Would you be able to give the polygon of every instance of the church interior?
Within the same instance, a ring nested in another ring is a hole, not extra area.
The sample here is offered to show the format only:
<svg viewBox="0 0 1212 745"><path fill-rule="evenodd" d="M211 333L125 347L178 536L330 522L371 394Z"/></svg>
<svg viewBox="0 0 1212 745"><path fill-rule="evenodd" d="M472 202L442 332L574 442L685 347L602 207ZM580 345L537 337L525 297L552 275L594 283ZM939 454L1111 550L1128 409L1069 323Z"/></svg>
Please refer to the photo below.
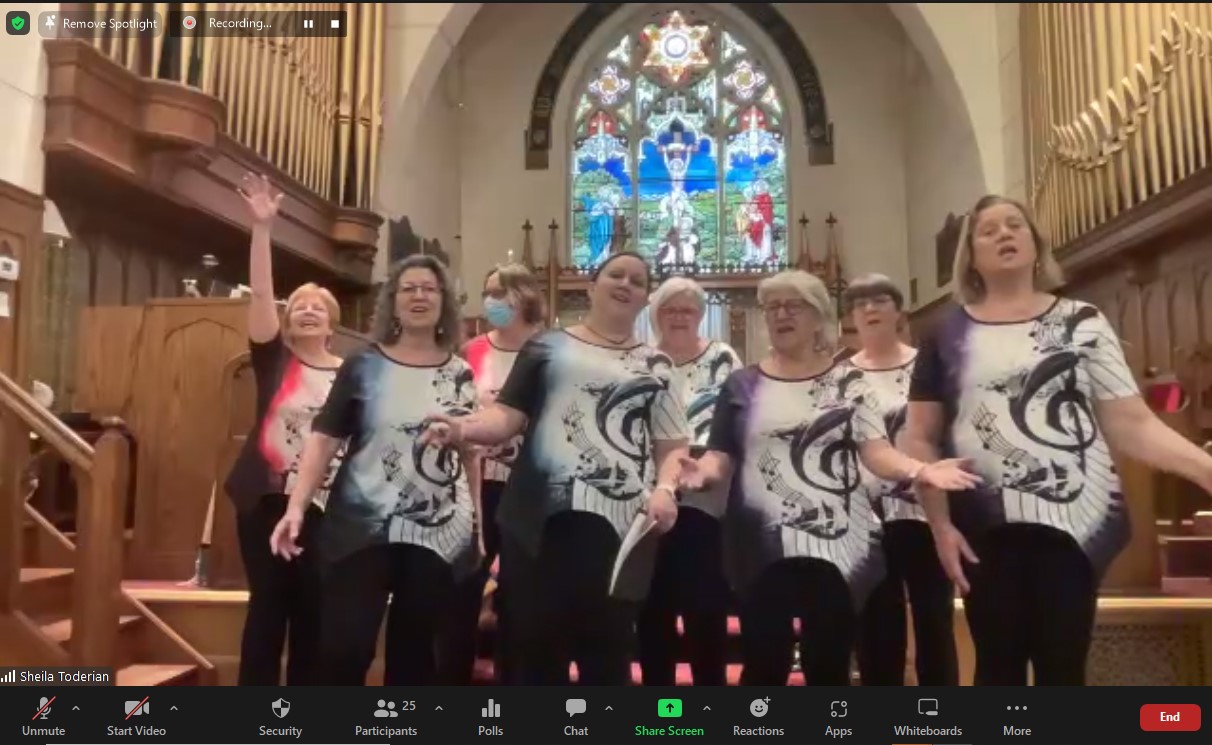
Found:
<svg viewBox="0 0 1212 745"><path fill-rule="evenodd" d="M418 253L435 254L452 269L469 335L483 330L480 284L502 262L522 262L540 276L552 325L574 325L584 312L590 271L604 253L633 249L650 258L660 276L690 275L708 291L707 334L755 360L768 345L755 292L760 278L796 267L820 276L838 304L850 277L880 271L905 290L908 340L920 337L952 305L952 264L971 204L988 192L1027 203L1052 243L1067 279L1060 294L1096 304L1112 322L1141 390L1158 415L1201 448L1212 443L1212 3L802 3L262 4L261 12L346 13L342 36L39 34L0 37L0 94L9 133L0 148L0 664L114 667L119 685L233 685L248 595L225 478L252 424L255 394L247 351L248 220L235 190L245 172L266 174L285 194L272 247L279 288L315 281L334 291L342 314L333 349L338 355L367 343L374 295L391 262ZM1093 685L1212 685L1212 507L1197 486L1124 459L1117 463L1132 510L1132 539L1102 582L1087 677ZM40 4L26 5L32 16L104 9L169 17L180 4ZM485 598L477 681L491 681L493 605ZM972 645L957 601L956 640L964 684L972 683ZM189 4L198 14L229 5Z"/></svg>

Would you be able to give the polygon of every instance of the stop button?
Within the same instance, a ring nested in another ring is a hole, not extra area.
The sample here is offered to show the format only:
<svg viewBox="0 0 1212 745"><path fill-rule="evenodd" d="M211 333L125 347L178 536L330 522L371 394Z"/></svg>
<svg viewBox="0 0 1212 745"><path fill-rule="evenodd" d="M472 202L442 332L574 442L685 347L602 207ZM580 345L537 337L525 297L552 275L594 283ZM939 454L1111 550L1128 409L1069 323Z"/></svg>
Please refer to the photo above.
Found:
<svg viewBox="0 0 1212 745"><path fill-rule="evenodd" d="M1148 732L1198 732L1201 728L1201 710L1199 705L1191 704L1151 704L1142 706L1140 713L1140 725L1142 730Z"/></svg>

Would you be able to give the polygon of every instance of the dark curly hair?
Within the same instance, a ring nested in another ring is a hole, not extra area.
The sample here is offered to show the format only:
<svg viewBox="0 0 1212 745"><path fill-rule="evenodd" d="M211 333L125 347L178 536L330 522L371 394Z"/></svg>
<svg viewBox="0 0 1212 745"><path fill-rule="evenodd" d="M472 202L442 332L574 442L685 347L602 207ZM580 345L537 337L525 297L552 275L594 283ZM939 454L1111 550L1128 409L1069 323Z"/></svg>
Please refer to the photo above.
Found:
<svg viewBox="0 0 1212 745"><path fill-rule="evenodd" d="M442 295L440 316L434 331L436 343L442 348L449 351L457 350L462 344L463 328L459 302L447 268L436 258L427 254L418 254L403 259L389 268L387 278L381 285L374 309L374 322L371 332L372 339L382 344L389 345L398 341L402 331L396 315L396 300L400 278L405 271L419 268L431 271L437 279Z"/></svg>

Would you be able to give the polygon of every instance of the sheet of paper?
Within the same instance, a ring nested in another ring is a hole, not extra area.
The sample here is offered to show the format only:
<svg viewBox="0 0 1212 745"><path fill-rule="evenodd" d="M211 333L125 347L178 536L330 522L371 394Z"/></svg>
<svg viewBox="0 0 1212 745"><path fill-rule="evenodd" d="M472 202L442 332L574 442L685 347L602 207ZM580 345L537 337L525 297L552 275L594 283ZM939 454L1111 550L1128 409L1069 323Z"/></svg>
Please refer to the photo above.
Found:
<svg viewBox="0 0 1212 745"><path fill-rule="evenodd" d="M7 292L0 292L0 318L7 318L11 317L10 300Z"/></svg>
<svg viewBox="0 0 1212 745"><path fill-rule="evenodd" d="M656 529L656 523L644 512L637 514L619 549L612 574L610 589L610 595L624 600L639 601L646 597L652 578L660 542L661 535Z"/></svg>

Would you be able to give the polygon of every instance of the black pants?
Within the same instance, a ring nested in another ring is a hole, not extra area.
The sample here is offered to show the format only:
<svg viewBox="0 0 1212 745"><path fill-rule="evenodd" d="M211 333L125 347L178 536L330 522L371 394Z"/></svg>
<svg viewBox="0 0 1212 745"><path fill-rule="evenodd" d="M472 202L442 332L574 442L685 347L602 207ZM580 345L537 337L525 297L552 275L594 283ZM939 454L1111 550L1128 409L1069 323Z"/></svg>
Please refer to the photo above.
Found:
<svg viewBox="0 0 1212 745"><path fill-rule="evenodd" d="M287 647L286 685L310 685L315 674L320 622L320 588L312 546L317 520L322 519L322 513L314 507L309 510L299 541L305 550L302 555L290 561L273 556L269 544L272 531L285 512L287 497L283 495L266 495L250 508L237 513L236 524L239 543L249 587L249 601L242 637L238 681L242 685L280 686L283 648Z"/></svg>
<svg viewBox="0 0 1212 745"><path fill-rule="evenodd" d="M365 548L335 563L325 575L324 607L321 650L324 685L364 685L366 676L375 656L380 627L386 612L384 685L428 685L441 683L437 661L438 634L442 623L449 615L455 588L450 566L432 550L408 544L388 544Z"/></svg>
<svg viewBox="0 0 1212 745"><path fill-rule="evenodd" d="M640 662L645 685L676 685L676 669L680 648L677 624L679 615L682 619L685 656L690 663L694 685L726 685L727 620L729 601L729 592L722 566L722 536L720 522L697 508L681 509L674 529L663 538L648 598L640 611L637 624Z"/></svg>
<svg viewBox="0 0 1212 745"><path fill-rule="evenodd" d="M906 617L906 589L913 622L916 673L919 685L938 686L958 685L958 667L953 628L954 610L954 590L938 559L929 524L914 520L898 520L885 524L883 543L888 571L887 578L872 592L862 616L857 654L863 686L903 686L907 646Z"/></svg>
<svg viewBox="0 0 1212 745"><path fill-rule="evenodd" d="M973 546L980 564L964 566L972 589L965 599L966 613L976 652L976 685L1022 686L1027 683L1029 662L1037 685L1084 685L1086 662L1095 618L1099 581L1087 556L1070 535L1043 525L1014 524L994 528Z"/></svg>
<svg viewBox="0 0 1212 745"><path fill-rule="evenodd" d="M786 685L792 662L794 643L793 618L800 618L800 647L802 668L808 685L850 686L850 663L854 642L856 617L848 586L838 569L831 563L816 558L794 558L782 560L768 567L747 591L741 605L741 619L743 666L741 685Z"/></svg>
<svg viewBox="0 0 1212 745"><path fill-rule="evenodd" d="M634 605L609 596L610 576L621 539L605 518L588 513L564 512L548 519L538 557L530 554L507 534L503 536L501 568L508 593L505 611L511 648L506 683L528 685L561 685L569 683L569 664L577 663L579 685L622 685L629 684L635 610Z"/></svg>
<svg viewBox="0 0 1212 745"><path fill-rule="evenodd" d="M479 623L483 604L483 596L493 563L500 553L500 530L496 520L496 513L505 484L498 481L483 481L481 497L483 511L480 521L484 535L485 557L480 571L460 584L457 590L449 622L443 625L439 641L439 667L442 680L455 685L466 685L472 682L476 657L480 649ZM497 588L493 595L493 608L496 618L493 652L494 656L494 676L498 682L503 681L508 647L503 616L502 578L498 577Z"/></svg>

